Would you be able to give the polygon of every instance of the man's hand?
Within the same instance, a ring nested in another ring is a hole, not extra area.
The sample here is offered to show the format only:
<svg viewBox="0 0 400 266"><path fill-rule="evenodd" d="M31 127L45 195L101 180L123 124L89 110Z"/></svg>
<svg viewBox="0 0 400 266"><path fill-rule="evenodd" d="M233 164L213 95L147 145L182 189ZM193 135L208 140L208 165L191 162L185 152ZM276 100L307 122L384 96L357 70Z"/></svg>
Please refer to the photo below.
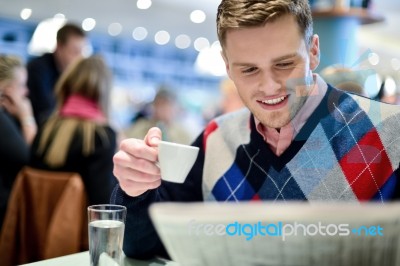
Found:
<svg viewBox="0 0 400 266"><path fill-rule="evenodd" d="M120 145L120 150L115 154L113 159L114 163L114 176L118 179L120 186L128 195L133 197L138 196L150 189L154 189L160 186L161 180L160 169L156 164L158 160L158 144L161 139L162 134L159 128L154 127L150 129L144 139L145 140L134 139L132 138L123 140Z"/></svg>

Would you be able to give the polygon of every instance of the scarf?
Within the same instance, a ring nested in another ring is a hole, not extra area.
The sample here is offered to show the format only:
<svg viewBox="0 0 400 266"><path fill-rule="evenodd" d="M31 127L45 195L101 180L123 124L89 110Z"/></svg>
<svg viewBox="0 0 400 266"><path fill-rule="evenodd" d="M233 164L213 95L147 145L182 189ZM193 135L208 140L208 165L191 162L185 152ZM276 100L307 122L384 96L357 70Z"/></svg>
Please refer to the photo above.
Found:
<svg viewBox="0 0 400 266"><path fill-rule="evenodd" d="M60 110L60 117L73 117L96 121L99 122L105 122L106 118L96 102L83 96L76 94L74 94L68 97L63 105Z"/></svg>

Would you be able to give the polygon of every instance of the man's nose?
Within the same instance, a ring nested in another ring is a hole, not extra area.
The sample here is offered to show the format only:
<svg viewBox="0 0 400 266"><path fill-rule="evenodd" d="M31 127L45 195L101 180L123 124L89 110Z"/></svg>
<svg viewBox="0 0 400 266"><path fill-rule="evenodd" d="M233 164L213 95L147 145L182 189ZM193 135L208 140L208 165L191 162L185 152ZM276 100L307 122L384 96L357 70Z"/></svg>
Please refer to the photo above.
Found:
<svg viewBox="0 0 400 266"><path fill-rule="evenodd" d="M262 91L270 93L273 93L280 89L281 87L280 83L277 81L273 74L269 71L263 71L259 82L259 90Z"/></svg>

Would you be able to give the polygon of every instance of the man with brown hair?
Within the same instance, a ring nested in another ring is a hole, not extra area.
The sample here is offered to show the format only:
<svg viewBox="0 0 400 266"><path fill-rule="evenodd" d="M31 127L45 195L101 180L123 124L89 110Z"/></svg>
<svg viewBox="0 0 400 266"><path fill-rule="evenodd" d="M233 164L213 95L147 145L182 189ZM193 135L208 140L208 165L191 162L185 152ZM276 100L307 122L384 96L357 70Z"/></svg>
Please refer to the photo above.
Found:
<svg viewBox="0 0 400 266"><path fill-rule="evenodd" d="M114 158L114 173L119 182L111 201L127 206L128 210L125 233L124 251L129 256L143 258L163 253L163 248L149 220L147 209L151 203L163 201L256 201L260 200L283 201L297 200L304 201L344 201L348 202L373 201L384 202L399 197L399 187L400 139L393 132L400 130L400 108L335 89L313 72L320 62L319 37L313 34L311 11L307 0L223 0L218 8L217 23L218 34L227 71L247 109L221 116L211 121L192 145L200 148L199 155L191 171L182 185L161 181L160 171L156 164L161 133L158 128L150 129L144 140L130 139L124 140Z"/></svg>
<svg viewBox="0 0 400 266"><path fill-rule="evenodd" d="M55 50L53 53L47 53L30 61L27 66L28 74L28 80L29 96L31 100L35 118L38 124L43 124L47 119L55 107L54 86L60 75L71 62L81 57L86 41L86 35L82 29L78 26L73 24L66 24L57 31L57 42Z"/></svg>

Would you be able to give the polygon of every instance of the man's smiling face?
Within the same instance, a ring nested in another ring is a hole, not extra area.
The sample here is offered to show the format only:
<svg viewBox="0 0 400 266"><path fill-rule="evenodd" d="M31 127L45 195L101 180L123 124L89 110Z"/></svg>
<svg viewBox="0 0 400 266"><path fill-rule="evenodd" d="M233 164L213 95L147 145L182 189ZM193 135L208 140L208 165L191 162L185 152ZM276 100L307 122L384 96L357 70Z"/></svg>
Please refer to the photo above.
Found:
<svg viewBox="0 0 400 266"><path fill-rule="evenodd" d="M229 30L226 35L226 41L222 51L228 74L234 82L243 101L259 121L265 126L275 128L280 128L287 125L304 104L312 87L310 83L312 72L319 64L319 43L318 36L313 36L311 44L306 46L304 38L301 34L297 23L293 16L287 15L272 22L268 22L264 26Z"/></svg>

